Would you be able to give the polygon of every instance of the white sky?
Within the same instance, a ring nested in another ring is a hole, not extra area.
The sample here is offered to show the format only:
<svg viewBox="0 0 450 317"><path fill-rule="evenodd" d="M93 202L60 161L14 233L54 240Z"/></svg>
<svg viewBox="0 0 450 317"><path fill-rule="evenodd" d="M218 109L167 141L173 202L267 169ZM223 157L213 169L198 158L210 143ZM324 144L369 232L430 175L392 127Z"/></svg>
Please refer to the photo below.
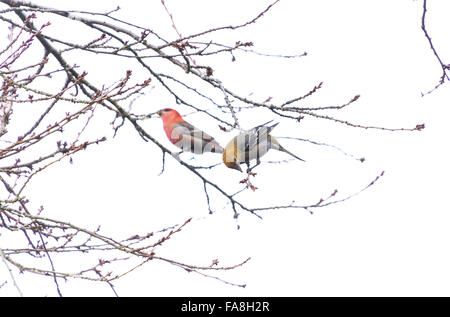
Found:
<svg viewBox="0 0 450 317"><path fill-rule="evenodd" d="M333 144L356 156L367 158L364 164L329 148L280 139L284 146L307 161L284 164L262 164L253 183L260 189L237 196L248 205L274 205L295 202L312 204L338 188L340 197L356 192L368 184L383 170L386 174L375 186L344 203L316 210L313 215L304 210L277 210L262 212L263 221L243 211L236 222L229 204L210 188L214 214L209 216L202 183L169 157L166 161L166 171L160 177L161 154L157 147L142 141L130 127L123 128L114 140L108 127L109 117L88 133L108 137L110 141L74 157L73 166L67 160L30 183L29 195L51 215L95 229L99 224L105 234L123 237L155 231L193 217L194 221L163 245L160 254L186 263L208 265L217 257L220 265L232 265L251 257L244 267L218 275L229 282L248 284L244 290L154 260L114 284L120 296L450 296L450 282L450 209L447 202L449 172L448 125L450 91L448 82L429 96L420 95L434 87L441 75L441 70L420 27L422 1L281 1L257 23L240 32L220 32L216 41L254 41L256 51L275 54L298 54L307 51L309 56L291 60L236 54L237 61L232 64L230 55L211 60L215 73L227 87L261 101L270 96L275 103L303 94L323 80L323 88L301 105L340 105L359 93L362 97L347 109L334 113L336 117L362 124L411 128L420 123L426 123L422 132L388 132L346 128L340 125L308 118L299 124L282 120L273 135L300 137ZM252 18L271 2L165 0L180 32L185 35L216 26L242 23ZM83 1L71 2L71 8L106 12L120 3L119 16L176 39L160 1ZM448 0L435 0L428 3L428 30L443 61L450 62ZM109 84L131 66L112 64L108 58L75 61L89 72L90 81ZM52 280L16 273L15 278L26 296L56 295ZM61 284L62 295L85 296L114 295L107 285L70 280ZM166 106L175 107L174 100L156 87L134 103L135 110L152 112ZM237 191L242 174L221 166L206 174L230 192ZM225 133L203 115L188 116L189 121L225 143L235 134ZM243 115L239 118L244 129L272 118L266 111L255 115ZM143 124L148 131L169 147L158 118ZM207 164L221 159L218 155L208 154L191 161L198 164ZM0 296L16 296L16 290L9 284L0 289ZM288 158L282 153L269 153L262 161ZM68 32L55 22L48 28L49 32ZM36 2L66 8L60 1L47 1ZM134 65L134 74L143 78L149 75ZM71 37L83 36L83 32L71 29ZM7 276L5 266L0 262L0 276ZM76 265L83 260L73 255L71 262ZM192 113L188 108L178 108L182 114Z"/></svg>

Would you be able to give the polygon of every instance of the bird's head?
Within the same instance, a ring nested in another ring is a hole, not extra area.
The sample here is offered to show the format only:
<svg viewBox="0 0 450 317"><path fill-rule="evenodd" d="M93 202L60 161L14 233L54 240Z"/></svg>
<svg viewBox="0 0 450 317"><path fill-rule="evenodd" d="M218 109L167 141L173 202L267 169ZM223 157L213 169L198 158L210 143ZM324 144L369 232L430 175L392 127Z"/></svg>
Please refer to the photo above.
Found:
<svg viewBox="0 0 450 317"><path fill-rule="evenodd" d="M237 163L236 153L236 149L235 147L231 147L230 144L224 149L223 154L223 161L225 165L229 168L238 170L238 171L242 172L242 170L238 162Z"/></svg>
<svg viewBox="0 0 450 317"><path fill-rule="evenodd" d="M164 108L156 112L161 118L163 121L164 122L178 122L183 120L181 116L176 110L169 108Z"/></svg>
<svg viewBox="0 0 450 317"><path fill-rule="evenodd" d="M165 108L163 109L162 109L156 112L160 117L165 117L163 116L177 114L179 113L175 110L170 108Z"/></svg>

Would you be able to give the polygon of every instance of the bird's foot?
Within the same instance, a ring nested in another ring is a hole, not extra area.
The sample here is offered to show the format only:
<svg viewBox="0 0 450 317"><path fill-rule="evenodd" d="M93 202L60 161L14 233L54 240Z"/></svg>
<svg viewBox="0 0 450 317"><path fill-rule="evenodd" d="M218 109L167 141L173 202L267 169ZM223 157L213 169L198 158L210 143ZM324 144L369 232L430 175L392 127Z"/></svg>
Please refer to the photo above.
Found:
<svg viewBox="0 0 450 317"><path fill-rule="evenodd" d="M252 170L247 170L247 175L250 176L256 176L257 174L257 173L250 171Z"/></svg>
<svg viewBox="0 0 450 317"><path fill-rule="evenodd" d="M254 176L258 173L253 173L252 170L256 168L260 163L260 161L256 161L258 162L252 167L249 166L249 164L247 164L247 174L253 176Z"/></svg>

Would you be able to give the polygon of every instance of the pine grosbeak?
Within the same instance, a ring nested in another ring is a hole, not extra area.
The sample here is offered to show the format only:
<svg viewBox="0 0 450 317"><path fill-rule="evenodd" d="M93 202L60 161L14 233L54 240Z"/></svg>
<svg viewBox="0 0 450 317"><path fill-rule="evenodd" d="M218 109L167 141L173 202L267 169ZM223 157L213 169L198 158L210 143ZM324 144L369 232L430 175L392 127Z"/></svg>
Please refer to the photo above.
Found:
<svg viewBox="0 0 450 317"><path fill-rule="evenodd" d="M260 158L264 155L271 149L273 149L284 152L299 160L304 161L281 146L279 143L270 133L278 123L268 126L271 121L255 127L247 131L244 131L235 137L228 143L223 152L223 161L226 166L243 172L239 164L246 163L250 171L250 161L256 159L257 163L253 168L260 164Z"/></svg>
<svg viewBox="0 0 450 317"><path fill-rule="evenodd" d="M191 124L185 121L177 111L169 108L158 110L157 114L163 119L163 127L168 138L172 143L183 151L189 151L197 154L201 154L207 152L222 153L223 149L215 139L204 132L198 129Z"/></svg>

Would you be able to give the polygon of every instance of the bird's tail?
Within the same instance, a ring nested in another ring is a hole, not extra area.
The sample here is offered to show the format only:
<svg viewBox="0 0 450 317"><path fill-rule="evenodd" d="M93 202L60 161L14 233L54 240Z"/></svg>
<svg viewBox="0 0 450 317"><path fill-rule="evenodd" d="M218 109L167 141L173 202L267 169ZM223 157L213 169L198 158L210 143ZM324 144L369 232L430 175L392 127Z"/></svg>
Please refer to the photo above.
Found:
<svg viewBox="0 0 450 317"><path fill-rule="evenodd" d="M280 144L279 146L279 150L288 154L297 159L301 161L306 162L306 161L299 157L287 150L283 147Z"/></svg>

